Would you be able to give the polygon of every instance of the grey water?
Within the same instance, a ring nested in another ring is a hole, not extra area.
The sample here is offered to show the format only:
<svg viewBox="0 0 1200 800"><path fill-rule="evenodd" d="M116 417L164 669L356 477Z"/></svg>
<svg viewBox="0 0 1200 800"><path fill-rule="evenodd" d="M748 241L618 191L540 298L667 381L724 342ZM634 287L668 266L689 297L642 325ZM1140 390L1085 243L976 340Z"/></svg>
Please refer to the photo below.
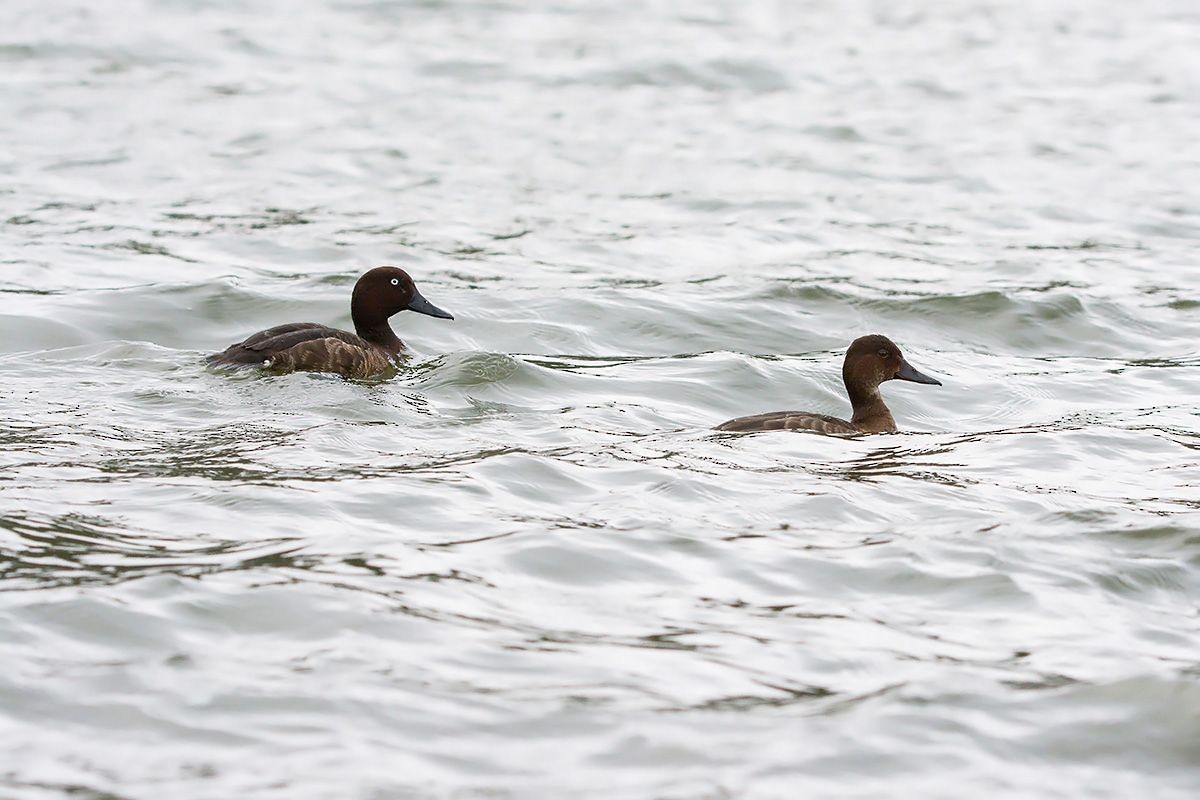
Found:
<svg viewBox="0 0 1200 800"><path fill-rule="evenodd" d="M0 23L0 797L21 800L417 798L1195 798L1200 789L1200 8L1193 1L773 0L289 0L4 0ZM349 289L364 269L399 264L454 322L401 313L393 322L415 354L393 377L362 382L317 375L230 374L205 367L203 357L261 328L297 320L349 326ZM880 332L943 387L890 383L882 389L903 432L842 440L801 433L719 434L711 427L733 416L787 408L846 415L839 361L851 338Z"/></svg>

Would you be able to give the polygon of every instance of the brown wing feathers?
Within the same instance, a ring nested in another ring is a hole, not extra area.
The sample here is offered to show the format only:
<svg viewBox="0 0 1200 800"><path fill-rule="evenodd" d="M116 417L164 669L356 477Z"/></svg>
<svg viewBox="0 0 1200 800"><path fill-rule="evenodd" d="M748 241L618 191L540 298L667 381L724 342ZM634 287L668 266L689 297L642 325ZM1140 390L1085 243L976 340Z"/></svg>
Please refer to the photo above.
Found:
<svg viewBox="0 0 1200 800"><path fill-rule="evenodd" d="M350 346L371 350L376 349L355 334L329 327L310 323L297 323L275 327L255 334L242 342L231 346L224 351L208 358L209 364L244 365L261 365L270 360L275 367L281 357L291 350L306 344L328 340L340 341ZM309 362L305 355L317 352L308 347L290 357L298 363Z"/></svg>
<svg viewBox="0 0 1200 800"><path fill-rule="evenodd" d="M852 435L860 432L851 423L831 416L795 411L783 411L742 417L727 421L716 428L717 430L737 432L783 430L809 430L832 435Z"/></svg>
<svg viewBox="0 0 1200 800"><path fill-rule="evenodd" d="M306 340L270 356L268 368L282 372L295 371L329 372L352 378L366 378L383 372L394 364L379 348L358 346L341 338L331 336L322 338Z"/></svg>

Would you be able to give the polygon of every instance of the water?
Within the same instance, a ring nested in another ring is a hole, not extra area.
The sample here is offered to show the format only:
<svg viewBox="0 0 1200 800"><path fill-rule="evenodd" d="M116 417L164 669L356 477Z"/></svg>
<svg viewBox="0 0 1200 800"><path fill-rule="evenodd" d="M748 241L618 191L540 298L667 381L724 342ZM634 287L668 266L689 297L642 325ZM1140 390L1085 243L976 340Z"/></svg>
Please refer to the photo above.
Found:
<svg viewBox="0 0 1200 800"><path fill-rule="evenodd" d="M1200 297L1199 11L1192 2L705 2L113 2L7 0L0 16L0 636L0 796L7 798L394 798L1195 797L1200 788ZM205 369L202 357L260 328L298 319L349 325L348 291L363 269L401 263L454 323L405 313L394 321L416 356L394 379L360 383L309 375L232 376ZM722 435L710 427L733 416L789 407L845 415L838 365L849 339L882 331L944 387L889 384L883 389L903 433L845 441L804 434Z"/></svg>

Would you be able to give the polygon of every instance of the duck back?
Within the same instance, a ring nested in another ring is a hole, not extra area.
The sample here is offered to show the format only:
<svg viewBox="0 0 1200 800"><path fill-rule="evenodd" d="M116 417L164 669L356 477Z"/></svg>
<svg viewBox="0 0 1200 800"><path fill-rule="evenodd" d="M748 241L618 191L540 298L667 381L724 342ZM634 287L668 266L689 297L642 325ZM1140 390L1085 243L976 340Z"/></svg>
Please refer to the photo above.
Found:
<svg viewBox="0 0 1200 800"><path fill-rule="evenodd" d="M332 373L351 378L365 378L385 371L394 364L389 354L381 347L347 331L313 323L292 323L271 328L254 334L243 341L207 358L208 364L216 366L258 366L282 372L301 371Z"/></svg>
<svg viewBox="0 0 1200 800"><path fill-rule="evenodd" d="M238 366L243 365L263 365L264 361L272 360L291 349L306 343L315 343L327 339L333 339L359 348L370 349L373 345L355 334L327 326L314 323L289 323L255 333L239 343L230 346L221 352L208 356L207 362L212 365Z"/></svg>
<svg viewBox="0 0 1200 800"><path fill-rule="evenodd" d="M746 432L784 430L810 430L828 435L854 435L862 432L850 422L832 416L796 411L780 411L742 417L733 419L719 425L715 430L735 432Z"/></svg>

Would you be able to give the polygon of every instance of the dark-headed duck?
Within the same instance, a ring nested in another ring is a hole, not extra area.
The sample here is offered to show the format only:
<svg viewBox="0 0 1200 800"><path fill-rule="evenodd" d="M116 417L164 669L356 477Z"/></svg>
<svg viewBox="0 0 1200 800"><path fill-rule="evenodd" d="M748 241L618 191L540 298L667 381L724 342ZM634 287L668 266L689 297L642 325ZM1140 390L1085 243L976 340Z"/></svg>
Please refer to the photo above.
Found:
<svg viewBox="0 0 1200 800"><path fill-rule="evenodd" d="M332 373L351 378L366 378L384 372L394 365L396 357L407 348L389 326L389 318L401 311L408 310L443 319L454 319L451 314L435 306L423 297L408 274L402 269L392 266L382 266L370 270L361 276L354 286L351 301L351 314L355 333L313 323L292 323L278 326L253 334L243 341L207 358L208 364L222 366L255 366L281 372L302 371Z"/></svg>
<svg viewBox="0 0 1200 800"><path fill-rule="evenodd" d="M878 334L859 337L848 348L843 365L843 379L854 413L849 421L830 416L807 412L793 411L772 412L733 419L716 427L717 431L750 432L793 429L810 430L830 435L849 435L897 431L896 424L879 391L879 384L889 380L896 379L925 384L941 385L940 381L919 372L906 361L897 346L887 337Z"/></svg>

